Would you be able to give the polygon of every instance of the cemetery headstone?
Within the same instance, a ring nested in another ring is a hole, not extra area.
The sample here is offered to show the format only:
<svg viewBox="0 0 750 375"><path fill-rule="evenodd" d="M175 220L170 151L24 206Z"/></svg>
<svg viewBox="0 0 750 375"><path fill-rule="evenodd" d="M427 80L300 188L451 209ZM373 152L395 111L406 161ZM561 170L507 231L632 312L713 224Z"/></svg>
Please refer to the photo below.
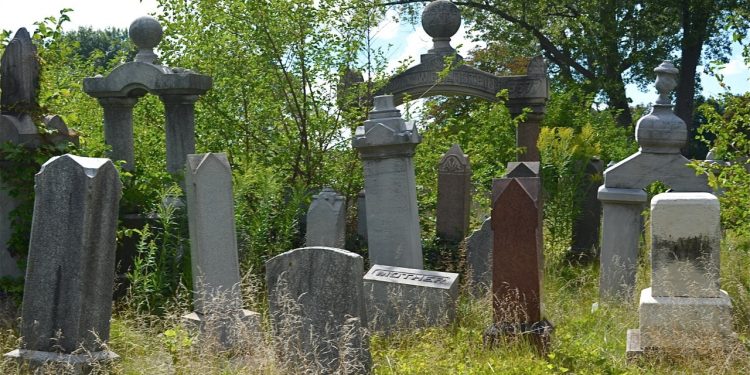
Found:
<svg viewBox="0 0 750 375"><path fill-rule="evenodd" d="M547 347L552 324L543 319L542 303L543 256L541 203L541 183L539 177L517 177L493 179L492 220L493 244L492 284L494 316L494 323L485 334L485 340L493 344L502 336L524 336L543 353Z"/></svg>
<svg viewBox="0 0 750 375"><path fill-rule="evenodd" d="M324 188L321 192L313 196L313 199L307 213L306 224L306 247L330 247L343 249L345 245L346 217L346 210L345 197L339 194L331 188Z"/></svg>
<svg viewBox="0 0 750 375"><path fill-rule="evenodd" d="M367 332L367 319L362 281L364 262L362 256L340 249L321 247L306 247L292 250L270 259L266 264L266 280L269 298L269 311L275 335L281 351L287 356L288 363L298 366L294 371L311 371L315 373L369 373L371 365Z"/></svg>
<svg viewBox="0 0 750 375"><path fill-rule="evenodd" d="M444 325L452 322L455 318L456 303L458 296L458 274L452 273L379 265L374 265L367 273L364 278L364 285L370 329L374 331L382 331L389 332L402 329L419 328Z"/></svg>
<svg viewBox="0 0 750 375"><path fill-rule="evenodd" d="M421 142L421 137L413 123L407 123L401 117L401 113L394 105L393 96L377 96L374 101L374 107L364 125L357 128L353 141L353 146L360 154L364 169L364 184L367 196L367 222L369 259L374 264L423 269L423 262L417 202L413 157L416 146Z"/></svg>
<svg viewBox="0 0 750 375"><path fill-rule="evenodd" d="M466 240L466 262L470 276L471 288L474 295L481 296L487 291L491 290L492 282L492 264L493 242L493 235L491 223L491 218L487 218L483 223L480 229L473 232Z"/></svg>
<svg viewBox="0 0 750 375"><path fill-rule="evenodd" d="M67 142L78 143L78 135L68 128L59 116L43 116L42 121L47 129L53 132L41 135L33 119L43 114L37 99L39 87L40 65L36 49L26 28L21 28L15 34L5 49L0 60L0 143L9 142L29 148L36 148L43 144L63 144ZM0 178L0 277L20 278L24 275L17 265L17 258L7 245L13 233L11 214L22 202L23 198L11 195L10 191L16 187L7 185ZM7 160L0 160L0 168L13 168Z"/></svg>
<svg viewBox="0 0 750 375"><path fill-rule="evenodd" d="M367 232L366 209L366 194L364 188L358 193L357 202L357 235L366 242L367 240Z"/></svg>
<svg viewBox="0 0 750 375"><path fill-rule="evenodd" d="M436 233L439 238L448 242L457 243L464 240L468 231L471 200L471 168L468 157L461 149L458 144L454 144L449 151L442 156L438 166L438 187L436 217Z"/></svg>
<svg viewBox="0 0 750 375"><path fill-rule="evenodd" d="M424 98L437 95L451 95L480 97L489 101L498 101L498 93L503 90L508 90L508 98L506 104L511 114L515 116L523 113L526 107L532 110L526 114L524 122L517 127L516 144L523 150L518 156L519 160L530 161L539 159L539 153L536 145L549 94L549 87L546 71L546 64L541 56L537 56L529 62L526 75L499 76L479 70L465 61L450 44L451 39L459 29L462 22L461 12L457 6L448 0L436 0L426 5L422 14L421 21L424 31L433 39L433 47L420 56L420 63L392 77L380 93L393 95L396 105L401 104L406 96L414 98ZM447 66L449 60L453 66Z"/></svg>
<svg viewBox="0 0 750 375"><path fill-rule="evenodd" d="M569 250L568 256L571 260L579 262L587 262L593 260L598 251L601 215L602 208L601 203L597 197L598 187L601 183L601 174L603 170L603 162L597 159L593 159L587 163L578 192L583 195L580 206L580 211L573 222L571 246Z"/></svg>
<svg viewBox="0 0 750 375"><path fill-rule="evenodd" d="M635 289L635 280L637 265L637 258L641 233L641 213L648 197L643 189L653 182L659 181L667 185L675 192L711 192L706 175L696 175L694 170L688 166L689 160L680 154L680 150L687 140L687 128L683 120L673 113L669 93L676 87L678 71L671 62L666 61L654 70L657 75L655 86L660 95L653 105L650 113L640 119L637 124L635 134L640 147L638 152L606 169L604 173L604 184L598 189L598 198L602 203L602 219L600 259L600 299L615 300L629 300Z"/></svg>
<svg viewBox="0 0 750 375"><path fill-rule="evenodd" d="M184 317L202 328L203 332L215 337L225 346L231 346L239 341L248 330L259 327L260 323L259 314L243 309L234 214L234 201L231 169L225 153L188 154L185 186L187 203L191 250L191 258L193 281L193 296L194 312Z"/></svg>
<svg viewBox="0 0 750 375"><path fill-rule="evenodd" d="M710 193L661 193L651 200L651 223L652 257L651 287L641 291L639 311L640 329L628 330L628 353L630 357L652 349L672 351L705 352L728 349L732 341L732 303L726 292L720 289L720 247L721 237L719 200Z"/></svg>
<svg viewBox="0 0 750 375"><path fill-rule="evenodd" d="M36 177L34 212L23 301L21 330L22 342L20 348L5 355L28 363L34 368L48 362L67 363L79 371L96 362L113 360L118 356L104 347L109 337L114 270L117 216L121 187L118 174L112 162L107 159L78 157L69 154L47 160ZM85 354L73 354L82 350Z"/></svg>
<svg viewBox="0 0 750 375"><path fill-rule="evenodd" d="M167 172L174 174L182 172L187 155L195 153L194 116L194 104L212 85L211 77L195 73L187 69L166 67L158 63L154 50L161 41L163 30L158 21L152 17L144 16L132 22L129 29L130 38L139 50L133 61L122 64L117 67L105 77L97 76L83 79L84 92L98 100L104 111L104 130L105 142L112 147L110 158L125 161L123 169L133 171L134 165L132 110L139 98L148 93L158 95L164 104L166 124Z"/></svg>

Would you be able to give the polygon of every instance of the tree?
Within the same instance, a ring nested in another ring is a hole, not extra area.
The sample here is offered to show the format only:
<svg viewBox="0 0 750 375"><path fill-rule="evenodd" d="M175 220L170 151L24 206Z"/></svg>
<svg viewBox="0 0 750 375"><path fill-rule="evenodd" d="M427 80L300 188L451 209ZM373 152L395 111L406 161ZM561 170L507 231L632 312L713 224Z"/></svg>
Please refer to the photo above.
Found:
<svg viewBox="0 0 750 375"><path fill-rule="evenodd" d="M530 1L463 0L453 2L463 7L464 15L481 34L484 39L528 46L531 41L554 64L553 71L561 82L577 82L590 92L603 94L609 107L621 110L618 122L625 127L633 122L625 87L629 83L635 83L643 87L653 80L652 70L662 59L679 58L682 66L679 86L677 92L677 112L687 123L691 123L693 97L695 93L696 69L703 57L726 58L731 40L726 29L734 11L750 6L746 0L733 0L719 1L701 0L673 1L595 0L583 2L574 0ZM384 5L399 5L426 2L422 0L399 0L384 3ZM733 27L743 27L742 23L733 22ZM701 54L707 46L707 53Z"/></svg>

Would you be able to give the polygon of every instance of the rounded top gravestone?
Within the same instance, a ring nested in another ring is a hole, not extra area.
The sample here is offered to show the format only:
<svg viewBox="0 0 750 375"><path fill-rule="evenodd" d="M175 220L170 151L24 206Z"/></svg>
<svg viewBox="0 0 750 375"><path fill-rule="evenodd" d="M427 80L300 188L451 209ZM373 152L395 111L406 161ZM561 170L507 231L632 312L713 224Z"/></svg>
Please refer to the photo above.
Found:
<svg viewBox="0 0 750 375"><path fill-rule="evenodd" d="M144 16L138 18L132 22L129 28L129 37L137 47L139 51L136 56L135 61L152 63L156 57L153 50L161 41L163 34L163 29L159 22L154 18L149 16Z"/></svg>
<svg viewBox="0 0 750 375"><path fill-rule="evenodd" d="M440 0L432 2L426 6L423 12L421 21L424 31L430 36L434 38L450 38L457 32L462 22L460 11L456 5L449 1L445 0Z"/></svg>

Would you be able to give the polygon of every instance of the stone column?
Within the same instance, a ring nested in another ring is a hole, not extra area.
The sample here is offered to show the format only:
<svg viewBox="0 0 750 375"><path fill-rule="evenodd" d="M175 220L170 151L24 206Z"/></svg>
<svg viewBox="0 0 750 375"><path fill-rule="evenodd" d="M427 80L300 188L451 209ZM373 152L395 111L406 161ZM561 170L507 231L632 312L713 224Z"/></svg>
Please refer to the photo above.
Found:
<svg viewBox="0 0 750 375"><path fill-rule="evenodd" d="M353 147L359 151L364 167L364 183L366 192L367 210L368 249L371 263L375 264L422 269L423 263L414 171L413 156L416 146L422 141L417 128L403 120L399 110L395 108L392 95L375 97L374 108L365 124L357 128L353 141Z"/></svg>
<svg viewBox="0 0 750 375"><path fill-rule="evenodd" d="M306 228L306 247L320 246L344 249L345 245L346 211L345 198L330 188L324 188L320 193L313 196L313 200L307 213Z"/></svg>
<svg viewBox="0 0 750 375"><path fill-rule="evenodd" d="M133 122L132 115L134 106L137 102L137 98L123 97L112 97L108 98L99 98L98 101L103 108L104 116L104 135L106 144L112 148L109 154L110 158L115 161L124 160L123 169L131 172L134 168L134 145Z"/></svg>
<svg viewBox="0 0 750 375"><path fill-rule="evenodd" d="M185 186L187 202L191 249L191 260L193 279L193 291L194 313L187 315L186 319L200 325L203 331L216 336L223 345L230 346L235 343L244 332L229 332L233 328L238 329L237 320L259 324L258 314L243 309L234 214L234 202L231 169L225 154L221 153L188 154ZM210 327L206 327L206 322L211 323Z"/></svg>
<svg viewBox="0 0 750 375"><path fill-rule="evenodd" d="M629 189L609 188L601 186L598 192L598 199L602 202L603 212L600 264L600 299L618 299L627 298L632 295L635 285L637 266L637 259L641 229L641 214L647 199L647 194L642 189Z"/></svg>
<svg viewBox="0 0 750 375"><path fill-rule="evenodd" d="M461 149L458 144L454 144L449 151L443 155L438 166L438 188L436 218L436 232L438 237L447 242L457 243L465 239L468 231L471 200L471 168L468 157Z"/></svg>
<svg viewBox="0 0 750 375"><path fill-rule="evenodd" d="M194 105L199 97L198 95L160 95L165 107L166 127L167 170L171 175L180 172L185 164L187 154L195 154L195 132Z"/></svg>
<svg viewBox="0 0 750 375"><path fill-rule="evenodd" d="M30 242L22 312L21 335L23 339L20 349L10 352L6 356L29 362L33 368L47 362L70 363L77 367L84 367L92 361L107 361L118 357L102 346L109 338L113 286L114 278L117 216L121 187L117 171L109 159L79 157L68 154L48 160L36 176L34 212Z"/></svg>

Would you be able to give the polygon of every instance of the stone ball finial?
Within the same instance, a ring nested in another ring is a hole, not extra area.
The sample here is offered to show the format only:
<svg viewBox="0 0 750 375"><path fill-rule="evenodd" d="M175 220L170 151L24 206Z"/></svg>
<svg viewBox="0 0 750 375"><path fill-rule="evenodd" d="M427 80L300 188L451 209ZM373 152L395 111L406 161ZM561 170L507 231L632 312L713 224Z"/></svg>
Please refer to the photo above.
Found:
<svg viewBox="0 0 750 375"><path fill-rule="evenodd" d="M154 18L149 16L144 16L138 18L132 22L129 28L129 37L137 47L139 51L135 57L135 61L140 62L152 63L156 60L156 56L153 50L161 41L163 34L163 29L159 22Z"/></svg>
<svg viewBox="0 0 750 375"><path fill-rule="evenodd" d="M671 101L667 95L676 88L677 84L678 69L669 61L663 61L658 67L654 69L657 75L655 86L659 95L659 97L656 102L657 105L671 105Z"/></svg>
<svg viewBox="0 0 750 375"><path fill-rule="evenodd" d="M437 0L430 3L424 8L421 21L424 31L430 36L435 39L449 39L457 32L461 25L462 21L460 11L456 5L447 0Z"/></svg>

